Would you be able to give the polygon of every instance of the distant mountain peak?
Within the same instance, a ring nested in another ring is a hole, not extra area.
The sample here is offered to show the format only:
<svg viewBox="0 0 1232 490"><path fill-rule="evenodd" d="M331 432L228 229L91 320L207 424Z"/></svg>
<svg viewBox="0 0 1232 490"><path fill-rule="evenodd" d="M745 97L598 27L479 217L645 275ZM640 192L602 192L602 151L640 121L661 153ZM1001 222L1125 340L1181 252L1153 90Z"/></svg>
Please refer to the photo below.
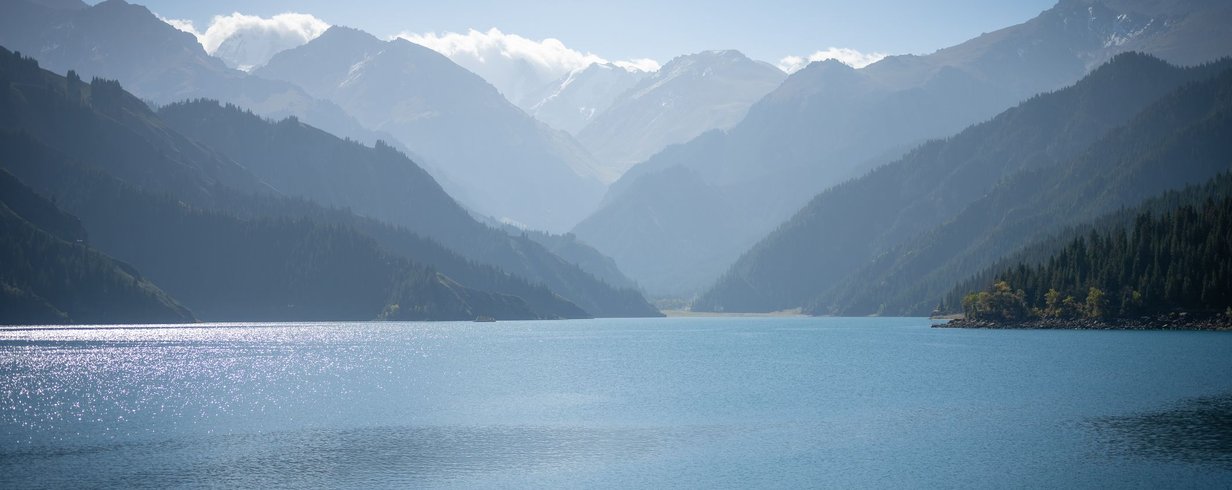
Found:
<svg viewBox="0 0 1232 490"><path fill-rule="evenodd" d="M667 71L684 66L689 66L697 64L709 64L725 62L755 62L739 51L730 49L728 50L710 50L677 56L664 65L659 72Z"/></svg>
<svg viewBox="0 0 1232 490"><path fill-rule="evenodd" d="M650 75L650 79L661 80L669 80L677 77L691 75L704 76L708 69L727 66L737 66L741 65L750 66L760 64L765 65L749 58L739 51L733 50L724 50L718 51L712 50L679 56L664 64L660 70Z"/></svg>
<svg viewBox="0 0 1232 490"><path fill-rule="evenodd" d="M1099 38L1105 47L1120 46L1133 39L1163 27L1165 17L1161 14L1150 14L1137 9L1131 5L1122 7L1112 6L1102 0L1068 0L1060 3L1045 13L1045 18L1060 22L1063 29L1084 31Z"/></svg>
<svg viewBox="0 0 1232 490"><path fill-rule="evenodd" d="M815 61L809 64L816 64L824 69L851 71L855 70L855 68L837 59L832 58L823 60Z"/></svg>
<svg viewBox="0 0 1232 490"><path fill-rule="evenodd" d="M850 66L836 59L825 59L827 60L812 61L803 68L792 74L787 78L790 80L799 80L803 79L812 80L829 80L835 77L851 77L857 74L857 69Z"/></svg>
<svg viewBox="0 0 1232 490"><path fill-rule="evenodd" d="M863 93L866 89L866 78L861 71L835 59L828 59L811 62L803 68L789 75L783 83L775 90L766 96L768 100L780 101L792 104L812 95L823 94L839 90L849 94Z"/></svg>
<svg viewBox="0 0 1232 490"><path fill-rule="evenodd" d="M580 69L574 70L570 73L582 73L590 71L597 71L620 70L632 73L640 72L637 70L610 62L603 62L601 63L592 63Z"/></svg>
<svg viewBox="0 0 1232 490"><path fill-rule="evenodd" d="M160 19L144 5L128 3L124 0L106 0L86 9L93 15L93 19L109 19L113 22L121 22L121 26L132 28L139 26L146 28L151 27L169 32L184 33Z"/></svg>
<svg viewBox="0 0 1232 490"><path fill-rule="evenodd" d="M124 0L106 0L93 6L92 8L102 11L123 11L142 12L150 15L154 15L143 5L130 3Z"/></svg>
<svg viewBox="0 0 1232 490"><path fill-rule="evenodd" d="M732 49L724 49L722 50L706 50L690 55L680 56L683 58L693 57L702 58L716 58L739 59L748 59L748 57L738 50Z"/></svg>
<svg viewBox="0 0 1232 490"><path fill-rule="evenodd" d="M403 38L395 38L387 42L387 45L409 50L416 53L420 56L428 57L439 60L443 62L448 62L451 66L456 64L446 56L425 46L412 42ZM464 70L466 69L458 65L456 66Z"/></svg>
<svg viewBox="0 0 1232 490"><path fill-rule="evenodd" d="M334 25L330 27L315 40L319 43L381 43L382 41L369 33L359 29L338 25Z"/></svg>

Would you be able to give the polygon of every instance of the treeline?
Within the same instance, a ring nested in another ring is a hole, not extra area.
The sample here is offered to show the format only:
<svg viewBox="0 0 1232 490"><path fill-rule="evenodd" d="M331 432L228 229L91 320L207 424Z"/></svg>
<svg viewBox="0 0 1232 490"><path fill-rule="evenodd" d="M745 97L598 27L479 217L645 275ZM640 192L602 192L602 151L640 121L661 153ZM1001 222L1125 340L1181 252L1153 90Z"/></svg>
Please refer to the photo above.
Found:
<svg viewBox="0 0 1232 490"><path fill-rule="evenodd" d="M1198 205L1184 205L1162 214L1147 212L1140 214L1129 228L1121 227L1076 238L1045 262L1034 265L1021 263L1000 273L989 289L964 295L961 304L967 318L977 320L1010 321L1038 318L1105 318L1134 316L1176 311L1221 312L1232 306L1232 197L1210 198Z"/></svg>

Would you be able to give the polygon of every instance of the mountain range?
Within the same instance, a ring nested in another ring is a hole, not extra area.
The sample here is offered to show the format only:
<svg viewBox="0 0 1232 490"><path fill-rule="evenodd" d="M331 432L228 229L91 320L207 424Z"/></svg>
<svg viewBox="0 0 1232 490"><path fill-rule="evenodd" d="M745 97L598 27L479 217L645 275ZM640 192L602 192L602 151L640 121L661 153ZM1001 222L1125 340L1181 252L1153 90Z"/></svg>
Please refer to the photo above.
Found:
<svg viewBox="0 0 1232 490"><path fill-rule="evenodd" d="M892 56L858 70L834 61L815 62L795 73L749 109L747 115L730 130L705 134L683 145L666 149L632 168L610 187L599 209L573 229L576 235L609 256L651 294L688 297L708 287L741 253L783 222L821 191L891 161L929 139L947 136L993 115L1037 93L1057 89L1074 82L1116 53L1133 50L1153 53L1174 64L1206 61L1232 53L1232 34L1222 27L1232 16L1232 6L1218 1L1172 2L1065 0L1030 20L927 55Z"/></svg>
<svg viewBox="0 0 1232 490"><path fill-rule="evenodd" d="M518 90L514 100L443 54L401 38L384 39L308 16L317 30L293 42L236 36L217 47L230 62L208 54L193 34L180 31L144 7L119 0L11 0L0 9L0 228L0 300L10 321L55 323L124 321L541 319L661 315L642 295L705 312L761 312L795 309L814 315L917 315L950 310L964 288L1012 297L1013 290L989 282L1011 276L1028 282L1035 297L1047 288L1028 263L1057 252L1072 259L1083 246L1071 230L1090 229L1184 186L1210 182L1229 171L1232 97L1232 4L1216 0L1063 0L1034 18L929 54L890 56L858 69L835 60L814 62L791 74L732 50L680 55L652 73L599 61L545 85L541 75L499 81ZM1081 292L1083 269L1053 257L1046 270L1067 275L1066 294ZM1192 202L1158 223L1178 221L1213 205ZM1176 282L1151 268L1144 283ZM1151 296L1179 301L1174 287ZM260 59L236 70L235 59ZM1101 261L1100 270L1123 270Z"/></svg>
<svg viewBox="0 0 1232 490"><path fill-rule="evenodd" d="M225 106L212 101L195 101L165 106L158 111L159 118L176 131L206 145L249 169L254 175L284 195L304 198L323 205L346 209L377 222L392 224L432 241L476 263L488 265L550 288L594 315L613 316L653 314L623 276L581 251L570 251L575 261L566 260L548 250L539 240L495 229L477 221L447 194L423 169L397 150L379 142L373 148L337 137L293 119L272 122L233 106ZM471 275L427 261L449 274ZM356 225L360 229L374 228L372 223ZM594 265L594 275L581 267Z"/></svg>
<svg viewBox="0 0 1232 490"><path fill-rule="evenodd" d="M181 134L114 81L96 79L87 84L73 72L62 78L40 69L35 61L4 51L0 79L9 88L0 103L3 168L80 219L90 236L90 245L107 254L127 260L203 319L368 318L404 319L535 318L585 317L592 314L544 287L490 266L473 262L400 227L293 199L217 149ZM167 107L168 115L193 108L214 110L216 117L232 116L227 125L249 129L256 141L270 145L291 140L313 149L332 148L335 166L349 163L341 158L367 159L374 169L402 165L403 185L418 182L424 188L422 204L455 205L421 169L388 146L373 148L341 140L291 119L279 124L216 103L199 102ZM506 254L523 257L523 267L573 288L567 293L606 314L658 314L634 292L614 290L530 240L519 241L470 221L470 227L491 232L478 246L519 246ZM300 165L300 170L328 171L330 154L322 160L298 162L293 154L266 149L261 172L275 174L276 163ZM334 193L344 196L346 185L340 182ZM455 218L470 220L467 214L457 209ZM488 291L463 286L459 279Z"/></svg>
<svg viewBox="0 0 1232 490"><path fill-rule="evenodd" d="M1069 88L1036 97L958 135L926 144L899 160L821 194L742 257L694 306L699 309L727 311L764 311L800 307L817 314L928 314L953 284L1036 239L1171 189L1202 182L1229 168L1232 149L1218 135L1227 133L1227 95L1232 88L1232 63L1227 61L1180 69L1153 57L1133 53L1120 55Z"/></svg>

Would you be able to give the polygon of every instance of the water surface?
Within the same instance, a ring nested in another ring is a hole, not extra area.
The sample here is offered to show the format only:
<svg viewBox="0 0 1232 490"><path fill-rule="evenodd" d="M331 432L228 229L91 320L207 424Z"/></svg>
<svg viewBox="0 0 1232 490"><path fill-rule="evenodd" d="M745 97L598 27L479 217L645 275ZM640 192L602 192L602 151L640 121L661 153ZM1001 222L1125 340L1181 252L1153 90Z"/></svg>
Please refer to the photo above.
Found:
<svg viewBox="0 0 1232 490"><path fill-rule="evenodd" d="M932 330L925 319L861 318L674 318L670 319L476 323L341 323L0 329L0 487L332 486L337 487L609 487L820 486L851 487L1135 487L1232 486L1232 335L1209 332Z"/></svg>

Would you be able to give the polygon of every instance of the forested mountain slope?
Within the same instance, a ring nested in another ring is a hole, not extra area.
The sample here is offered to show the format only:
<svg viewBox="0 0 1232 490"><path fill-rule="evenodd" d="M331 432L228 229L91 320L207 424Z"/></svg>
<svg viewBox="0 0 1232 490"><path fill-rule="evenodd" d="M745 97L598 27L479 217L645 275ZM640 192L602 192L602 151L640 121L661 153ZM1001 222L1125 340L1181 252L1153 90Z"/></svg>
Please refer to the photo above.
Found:
<svg viewBox="0 0 1232 490"><path fill-rule="evenodd" d="M1153 220L1182 208L1194 209L1207 207L1208 203L1220 203L1232 198L1232 173L1223 173L1200 185L1192 185L1151 198L1136 206L1119 210L1092 221L1067 228L1057 233L1037 240L959 283L943 298L939 311L946 314L962 312L963 298L973 292L990 288L997 281L1006 279L1006 274L1017 274L1049 263L1048 267L1061 267L1065 265L1055 260L1063 250L1077 242L1092 243L1091 234L1106 238L1112 236L1128 236L1144 219ZM1097 276L1086 274L1079 277L1069 276L1068 286L1078 288L1073 290L1076 300L1082 300L1087 291L1080 282L1096 280ZM1148 249L1133 249L1134 257L1125 259L1135 263L1141 260L1136 254L1150 253L1153 259L1171 260L1170 256L1159 256L1164 250L1164 244ZM1217 253L1210 253L1202 258L1217 264L1227 258ZM1186 281L1183 275L1163 274L1175 284ZM1053 278L1061 278L1050 273L1041 277L1051 282ZM1106 292L1123 293L1116 288L1107 288ZM1041 302L1044 298L1032 296L1032 301ZM1208 234L1210 239L1219 239L1218 234ZM1163 273L1152 266L1151 274ZM1047 285L1053 289L1061 283ZM1176 241L1178 245L1189 238ZM1123 260L1122 268L1127 266Z"/></svg>
<svg viewBox="0 0 1232 490"><path fill-rule="evenodd" d="M1081 318L1096 319L1121 319L1179 311L1222 319L1224 325L1232 321L1232 241L1232 196L1220 198L1209 197L1199 204L1185 204L1160 214L1142 213L1133 219L1132 225L1078 237L1067 243L1045 261L1035 264L1022 263L997 272L995 283L986 291L970 291L962 297L961 304L968 320L1002 322Z"/></svg>
<svg viewBox="0 0 1232 490"><path fill-rule="evenodd" d="M849 276L849 280L819 296L808 310L815 312L895 311L905 313L928 313L953 284L1060 227L1077 224L1170 190L1203 182L1232 168L1232 117L1232 70L1201 82L1187 84L1148 107L1127 124L1110 132L1074 159L1055 167L1024 171L1005 180L945 224L905 242Z"/></svg>
<svg viewBox="0 0 1232 490"><path fill-rule="evenodd" d="M3 167L40 193L53 197L67 210L81 218L94 246L133 265L204 318L297 318L372 319L388 306L399 303L402 318L459 319L481 315L509 318L548 318L588 316L575 305L559 299L533 312L520 298L468 290L407 257L391 255L378 247L374 239L356 231L350 224L304 219L281 219L252 215L243 219L223 210L245 199L269 200L312 210L312 205L287 200L235 162L167 128L143 103L126 93L115 82L100 80L87 84L40 70L36 61L5 51L0 52L0 80L6 88L0 100L0 143ZM420 296L395 297L395 291L422 292Z"/></svg>
<svg viewBox="0 0 1232 490"><path fill-rule="evenodd" d="M88 236L76 218L67 214L20 182L8 172L0 170L0 324L133 323L173 323L194 321L192 313L143 277L132 267L112 259L90 247Z"/></svg>
<svg viewBox="0 0 1232 490"><path fill-rule="evenodd" d="M240 163L278 191L330 206L347 208L356 213L400 227L427 238L476 263L496 267L532 283L540 283L596 316L642 316L658 314L628 283L619 283L619 275L597 268L611 278L607 282L590 274L574 263L563 259L531 238L494 229L478 221L452 199L430 175L403 154L383 143L370 147L351 141L346 141L292 119L273 122L232 106L224 106L212 101L201 100L165 106L157 113L170 127ZM450 274L472 275L453 267Z"/></svg>

